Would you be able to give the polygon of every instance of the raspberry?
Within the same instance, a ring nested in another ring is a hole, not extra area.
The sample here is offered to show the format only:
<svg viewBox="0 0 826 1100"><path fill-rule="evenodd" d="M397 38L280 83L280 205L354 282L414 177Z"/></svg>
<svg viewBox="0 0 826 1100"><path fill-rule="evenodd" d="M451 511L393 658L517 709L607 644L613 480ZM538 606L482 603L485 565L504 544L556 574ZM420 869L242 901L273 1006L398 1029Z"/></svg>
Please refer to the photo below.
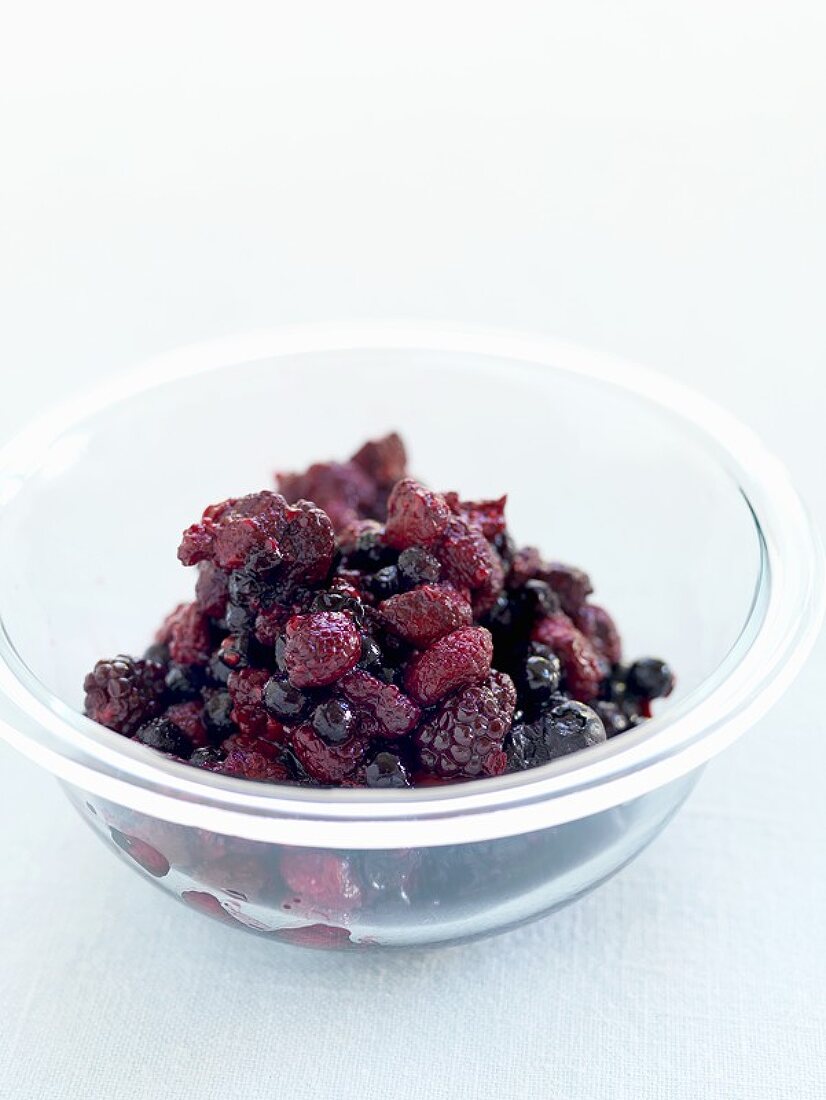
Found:
<svg viewBox="0 0 826 1100"><path fill-rule="evenodd" d="M277 606L259 611L255 618L254 633L256 639L262 646L274 647L279 636L282 632L288 618L288 614L283 608Z"/></svg>
<svg viewBox="0 0 826 1100"><path fill-rule="evenodd" d="M164 671L162 667L151 662L119 656L111 660L100 660L84 679L85 714L95 721L119 733L130 736L145 722L160 715L163 709Z"/></svg>
<svg viewBox="0 0 826 1100"><path fill-rule="evenodd" d="M287 622L285 658L289 681L296 687L318 687L333 683L358 663L361 653L361 638L351 615L344 612L315 612L308 615L295 616Z"/></svg>
<svg viewBox="0 0 826 1100"><path fill-rule="evenodd" d="M159 851L141 839L124 834L114 827L110 827L110 833L115 844L131 858L150 874L157 878L165 877L170 872L170 864L167 858Z"/></svg>
<svg viewBox="0 0 826 1100"><path fill-rule="evenodd" d="M279 760L275 760L264 754L251 749L232 748L217 769L223 774L230 775L250 780L283 782L288 781L290 777L287 767Z"/></svg>
<svg viewBox="0 0 826 1100"><path fill-rule="evenodd" d="M210 656L211 646L209 620L196 603L179 605L164 621L156 636L156 641L168 644L172 661L185 666L206 664Z"/></svg>
<svg viewBox="0 0 826 1100"><path fill-rule="evenodd" d="M328 912L349 912L360 908L362 899L361 888L353 866L347 857L310 849L289 848L282 851L280 859L280 873L293 895L293 901L305 907Z"/></svg>
<svg viewBox="0 0 826 1100"><path fill-rule="evenodd" d="M522 588L526 582L539 576L542 571L544 563L537 549L533 547L527 547L516 550L511 559L507 580L508 588L517 589Z"/></svg>
<svg viewBox="0 0 826 1100"><path fill-rule="evenodd" d="M544 566L539 574L540 579L545 580L558 595L564 612L571 617L575 617L587 598L594 591L589 577L585 572L575 567L556 562Z"/></svg>
<svg viewBox="0 0 826 1100"><path fill-rule="evenodd" d="M447 585L424 585L411 591L394 596L382 603L379 608L385 627L417 648L426 648L445 635L460 627L470 625L473 617L470 605L455 589Z"/></svg>
<svg viewBox="0 0 826 1100"><path fill-rule="evenodd" d="M376 495L375 481L355 463L314 463L303 474L281 473L276 474L278 488L287 501L294 502L303 499L311 501L326 512L334 528L338 532L354 521L373 515Z"/></svg>
<svg viewBox="0 0 826 1100"><path fill-rule="evenodd" d="M484 681L490 669L493 649L491 636L488 630L478 627L463 627L442 638L422 653L413 658L406 669L404 680L405 688L414 700L425 706L432 705L453 691L466 685Z"/></svg>
<svg viewBox="0 0 826 1100"><path fill-rule="evenodd" d="M420 708L396 686L384 683L365 671L356 668L341 680L340 687L345 696L356 710L362 735L368 737L398 738L410 733L416 727L421 715Z"/></svg>
<svg viewBox="0 0 826 1100"><path fill-rule="evenodd" d="M198 567L198 576L195 587L196 603L202 612L212 618L221 618L224 614L228 596L227 587L227 574L209 561L202 561Z"/></svg>
<svg viewBox="0 0 826 1100"><path fill-rule="evenodd" d="M401 550L417 545L428 546L435 542L444 530L450 516L450 511L443 496L429 490L411 478L405 478L397 483L390 494L387 506L387 519L385 537L387 544Z"/></svg>
<svg viewBox="0 0 826 1100"><path fill-rule="evenodd" d="M493 692L501 712L511 718L515 710L517 699L517 690L511 677L504 673L493 669L487 681L487 686Z"/></svg>
<svg viewBox="0 0 826 1100"><path fill-rule="evenodd" d="M591 642L598 653L610 666L619 663L622 659L622 644L619 632L611 615L601 606L585 603L579 610L574 619L575 625Z"/></svg>
<svg viewBox="0 0 826 1100"><path fill-rule="evenodd" d="M533 640L548 646L559 658L563 668L567 690L576 699L584 702L597 698L603 676L599 655L587 637L581 633L567 615L560 613L539 620L532 633Z"/></svg>
<svg viewBox="0 0 826 1100"><path fill-rule="evenodd" d="M205 747L210 743L203 717L203 707L200 701L195 700L173 704L166 711L164 717L175 725L188 738L194 749Z"/></svg>
<svg viewBox="0 0 826 1100"><path fill-rule="evenodd" d="M487 540L493 541L497 536L505 535L506 525L504 511L507 499L506 495L494 500L474 501L461 501L458 494L454 492L444 493L444 498L450 509L454 514L463 517L470 525L479 529Z"/></svg>
<svg viewBox="0 0 826 1100"><path fill-rule="evenodd" d="M292 730L290 745L294 755L309 777L322 784L338 785L347 776L354 771L364 755L365 745L360 739L353 737L333 745L328 744L308 722Z"/></svg>
<svg viewBox="0 0 826 1100"><path fill-rule="evenodd" d="M406 475L406 452L403 442L398 434L394 432L377 441L366 442L352 457L351 462L361 469L382 489L389 489Z"/></svg>
<svg viewBox="0 0 826 1100"><path fill-rule="evenodd" d="M241 498L232 498L207 508L200 523L193 525L184 532L177 556L185 566L208 560L227 572L253 566L256 572L281 566L295 579L312 582L324 579L332 562L335 545L332 527L328 518L322 511L303 500L290 507L281 495L267 490Z"/></svg>
<svg viewBox="0 0 826 1100"><path fill-rule="evenodd" d="M442 565L448 580L457 588L481 589L487 586L494 590L497 581L500 588L503 580L496 575L502 572L502 566L495 552L478 529L469 525L463 518L452 515L445 528L441 539L432 551Z"/></svg>
<svg viewBox="0 0 826 1100"><path fill-rule="evenodd" d="M269 714L264 704L264 690L270 679L270 672L265 669L245 668L231 673L227 686L233 704L231 716L241 733L275 742L282 742L286 736L282 724Z"/></svg>
<svg viewBox="0 0 826 1100"><path fill-rule="evenodd" d="M495 688L485 685L472 685L447 699L434 717L420 727L414 736L422 766L428 771L446 779L467 778L501 774L505 770L507 759L502 745L511 725L513 708L505 705L510 695L500 678Z"/></svg>

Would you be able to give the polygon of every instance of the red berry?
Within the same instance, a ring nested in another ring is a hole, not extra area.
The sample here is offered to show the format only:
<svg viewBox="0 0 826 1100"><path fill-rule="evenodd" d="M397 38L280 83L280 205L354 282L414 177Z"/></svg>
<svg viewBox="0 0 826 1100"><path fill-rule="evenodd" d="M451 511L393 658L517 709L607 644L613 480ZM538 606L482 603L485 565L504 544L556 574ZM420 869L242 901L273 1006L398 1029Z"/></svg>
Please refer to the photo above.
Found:
<svg viewBox="0 0 826 1100"><path fill-rule="evenodd" d="M504 771L507 761L503 746L504 739L510 728L514 707L508 704L514 686L506 690L503 674L499 674L497 685L472 685L445 700L434 717L421 725L414 736L423 768L445 779L470 778L500 774Z"/></svg>
<svg viewBox="0 0 826 1100"><path fill-rule="evenodd" d="M362 897L361 888L355 873L347 857L323 851L299 848L287 848L282 851L280 859L280 873L293 895L293 901L307 907L335 913L352 911L360 908Z"/></svg>
<svg viewBox="0 0 826 1100"><path fill-rule="evenodd" d="M389 489L398 481L405 477L407 457L402 439L394 432L377 441L366 442L352 457L351 462L364 471L380 488Z"/></svg>
<svg viewBox="0 0 826 1100"><path fill-rule="evenodd" d="M433 548L433 552L443 566L448 580L457 588L479 589L492 581L498 563L501 571L501 565L495 552L479 529L471 526L461 517L452 515L438 544Z"/></svg>
<svg viewBox="0 0 826 1100"><path fill-rule="evenodd" d="M345 928L319 923L315 924L274 930L269 935L291 944L316 949L334 949L349 946L355 946L351 941L349 931Z"/></svg>
<svg viewBox="0 0 826 1100"><path fill-rule="evenodd" d="M227 597L227 574L209 561L202 561L198 567L198 576L195 589L196 595L196 604L203 613L212 618L221 618L225 613Z"/></svg>
<svg viewBox="0 0 826 1100"><path fill-rule="evenodd" d="M335 682L358 663L361 653L361 638L351 615L346 612L321 611L305 615L294 616L286 623L285 661L290 682L298 688L323 686Z"/></svg>
<svg viewBox="0 0 826 1100"><path fill-rule="evenodd" d="M129 836L110 826L110 833L116 845L128 855L145 870L155 877L160 878L166 876L170 870L170 864L166 857L156 849L144 841L136 837Z"/></svg>
<svg viewBox="0 0 826 1100"><path fill-rule="evenodd" d="M250 780L283 782L289 780L290 775L286 766L281 760L272 758L269 754L250 749L234 747L228 752L226 757L215 770L227 775L231 775ZM230 738L225 746L237 739ZM257 742L263 746L266 742Z"/></svg>
<svg viewBox="0 0 826 1100"><path fill-rule="evenodd" d="M547 582L559 598L564 612L571 617L575 616L593 590L589 575L580 569L562 563L554 562L544 566L539 574L539 578Z"/></svg>
<svg viewBox="0 0 826 1100"><path fill-rule="evenodd" d="M610 614L601 606L586 603L582 605L575 617L574 621L579 630L589 639L599 654L611 665L619 663L622 658L622 644L620 635L616 625Z"/></svg>
<svg viewBox="0 0 826 1100"><path fill-rule="evenodd" d="M416 701L425 706L431 705L457 689L469 684L479 683L485 679L490 669L493 650L491 635L484 627L463 627L442 638L422 653L413 658L406 669L404 682L406 690Z"/></svg>
<svg viewBox="0 0 826 1100"><path fill-rule="evenodd" d="M410 478L405 478L395 485L388 500L385 539L388 545L400 550L417 545L428 546L437 540L447 525L450 511L443 497Z"/></svg>
<svg viewBox="0 0 826 1100"><path fill-rule="evenodd" d="M278 489L288 501L308 500L324 510L330 519L335 531L339 531L349 523L373 514L376 491L375 482L354 463L315 463L302 473L280 473L276 474Z"/></svg>
<svg viewBox="0 0 826 1100"><path fill-rule="evenodd" d="M203 717L203 704L199 699L170 705L163 716L170 721L185 734L192 744L193 748L205 747L209 744L209 740Z"/></svg>
<svg viewBox="0 0 826 1100"><path fill-rule="evenodd" d="M166 617L156 636L156 642L168 644L171 660L180 665L189 666L206 664L210 657L211 647L209 620L196 603L179 605Z"/></svg>
<svg viewBox="0 0 826 1100"><path fill-rule="evenodd" d="M557 656L562 664L567 690L575 699L586 703L597 697L603 676L599 654L589 640L563 612L539 620L532 633L532 639L548 646Z"/></svg>
<svg viewBox="0 0 826 1100"><path fill-rule="evenodd" d="M271 608L261 610L257 613L254 626L254 634L257 641L262 645L270 647L275 645L279 636L283 631L286 622L290 614L282 607L277 605Z"/></svg>
<svg viewBox="0 0 826 1100"><path fill-rule="evenodd" d="M361 669L355 669L342 678L340 689L356 711L362 737L382 737L397 738L410 733L418 723L421 713L419 707L396 686L384 683Z"/></svg>
<svg viewBox="0 0 826 1100"><path fill-rule="evenodd" d="M96 722L129 737L146 722L161 715L165 685L164 668L150 661L134 660L124 655L110 660L100 660L84 679L85 701L85 713Z"/></svg>
<svg viewBox="0 0 826 1100"><path fill-rule="evenodd" d="M226 923L237 927L241 922L237 921L222 905L216 897L206 892L198 891L184 891L181 895L181 900L190 907L197 911Z"/></svg>
<svg viewBox="0 0 826 1100"><path fill-rule="evenodd" d="M511 560L507 580L507 586L511 589L522 588L529 581L538 577L542 571L544 563L537 549L533 547L524 547L515 552Z"/></svg>
<svg viewBox="0 0 826 1100"><path fill-rule="evenodd" d="M472 501L461 501L458 494L454 492L444 494L445 500L453 513L463 517L472 526L477 527L489 541L506 532L506 525L504 511L507 499L506 495L494 500Z"/></svg>
<svg viewBox="0 0 826 1100"><path fill-rule="evenodd" d="M329 744L321 738L311 724L307 723L294 729L291 734L290 745L295 756L308 775L319 783L334 785L340 784L343 779L353 772L364 756L365 746L363 741L354 736L335 744Z"/></svg>
<svg viewBox="0 0 826 1100"><path fill-rule="evenodd" d="M264 689L272 675L267 669L246 668L234 671L229 676L227 687L233 703L231 716L241 733L281 744L286 738L285 727L267 712L264 703Z"/></svg>
<svg viewBox="0 0 826 1100"><path fill-rule="evenodd" d="M417 648L425 648L445 635L460 627L470 625L473 617L471 606L463 596L449 585L424 585L386 600L380 605L381 618L386 628Z"/></svg>
<svg viewBox="0 0 826 1100"><path fill-rule="evenodd" d="M254 562L257 568L270 568L280 565L294 578L309 582L319 581L325 577L332 562L335 546L333 531L328 517L319 509L303 500L290 507L282 496L268 490L240 498L232 498L207 508L200 522L185 530L178 552L179 558L186 566L209 560L225 571L238 570Z"/></svg>

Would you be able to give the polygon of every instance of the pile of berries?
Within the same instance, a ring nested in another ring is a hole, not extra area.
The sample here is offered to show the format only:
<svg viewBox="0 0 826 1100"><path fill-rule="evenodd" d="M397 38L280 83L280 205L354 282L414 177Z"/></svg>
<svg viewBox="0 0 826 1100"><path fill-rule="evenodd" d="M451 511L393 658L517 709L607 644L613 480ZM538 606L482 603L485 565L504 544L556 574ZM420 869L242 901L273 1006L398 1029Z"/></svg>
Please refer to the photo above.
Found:
<svg viewBox="0 0 826 1100"><path fill-rule="evenodd" d="M99 662L85 680L85 714L118 733L201 768L249 779L321 786L398 788L480 778L536 766L620 734L650 716L651 700L670 694L675 679L666 664L651 658L623 665L619 633L608 611L589 601L592 585L581 569L542 559L536 548L517 548L505 528L505 500L463 501L455 492L437 493L407 476L404 446L396 434L365 445L348 462L315 464L302 474L277 474L277 488L212 505L184 534L177 554L184 565L198 568L195 599L170 613L142 660L122 656Z"/></svg>

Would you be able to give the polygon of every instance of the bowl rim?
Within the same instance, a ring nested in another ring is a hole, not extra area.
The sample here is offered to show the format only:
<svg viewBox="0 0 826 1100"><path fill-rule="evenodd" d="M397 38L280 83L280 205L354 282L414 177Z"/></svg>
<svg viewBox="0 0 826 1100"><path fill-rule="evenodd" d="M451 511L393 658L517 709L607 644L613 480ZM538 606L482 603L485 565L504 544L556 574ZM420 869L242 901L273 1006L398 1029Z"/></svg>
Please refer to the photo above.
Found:
<svg viewBox="0 0 826 1100"><path fill-rule="evenodd" d="M695 770L742 733L778 699L801 667L816 640L824 610L823 556L818 535L786 471L753 431L708 398L644 366L548 336L500 329L397 322L368 322L269 329L195 344L153 357L144 365L50 411L29 424L0 450L0 503L22 491L56 439L91 415L156 387L236 364L304 354L395 351L476 355L483 364L503 361L532 378L547 367L614 388L676 417L736 482L753 516L760 549L760 565L752 607L738 639L717 670L669 712L604 745L526 772L446 786L397 791L308 789L256 782L199 771L111 733L53 696L20 658L0 616L0 732L16 747L67 782L99 797L166 820L258 840L328 848L415 847L486 840L566 823L622 804Z"/></svg>

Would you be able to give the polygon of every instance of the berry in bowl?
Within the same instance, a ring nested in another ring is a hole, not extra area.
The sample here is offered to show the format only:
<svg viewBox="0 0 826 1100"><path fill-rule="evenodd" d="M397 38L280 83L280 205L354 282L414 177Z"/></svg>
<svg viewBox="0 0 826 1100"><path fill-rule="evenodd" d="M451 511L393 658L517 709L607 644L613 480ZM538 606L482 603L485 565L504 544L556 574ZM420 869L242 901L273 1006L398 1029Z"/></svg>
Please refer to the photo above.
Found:
<svg viewBox="0 0 826 1100"><path fill-rule="evenodd" d="M784 472L749 431L711 404L650 372L544 339L492 332L347 327L260 334L177 352L22 433L0 456L3 525L0 534L0 719L7 739L54 773L88 825L133 869L205 916L278 942L351 949L449 943L495 932L551 912L609 877L656 836L690 791L705 763L768 708L807 655L823 612L818 541ZM376 437L376 427L403 429L412 449L409 465L399 436Z"/></svg>
<svg viewBox="0 0 826 1100"><path fill-rule="evenodd" d="M214 772L253 780L346 788L404 788L478 779L538 766L637 727L650 716L652 699L671 695L675 679L665 662L647 657L624 666L619 632L609 612L589 599L593 589L587 573L573 566L545 561L535 547L517 547L506 525L505 498L464 502L456 492L436 493L408 475L404 443L396 433L364 445L346 462L315 463L303 474L277 475L280 494L268 489L208 506L200 520L185 531L177 553L182 564L199 569L193 602L180 604L167 616L143 658L100 659L85 679L85 712L91 719L167 756Z"/></svg>

